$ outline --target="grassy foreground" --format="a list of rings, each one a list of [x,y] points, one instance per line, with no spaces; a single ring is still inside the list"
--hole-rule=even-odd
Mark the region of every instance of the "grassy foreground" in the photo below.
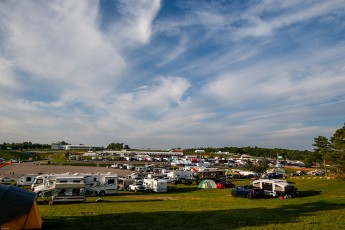
[[[295,182],[299,192],[299,198],[282,200],[276,199],[268,199],[250,200],[246,198],[234,198],[230,196],[230,189],[198,189],[196,185],[187,186],[179,185],[174,192],[157,194],[153,193],[138,193],[120,192],[114,196],[104,196],[102,202],[96,202],[97,197],[88,197],[85,203],[65,204],[56,204],[49,206],[46,201],[38,200],[40,213],[43,219],[43,229],[149,229],[253,229],[343,229],[345,225],[345,181],[333,179],[288,179]],[[248,181],[236,181],[235,185],[248,184]]]

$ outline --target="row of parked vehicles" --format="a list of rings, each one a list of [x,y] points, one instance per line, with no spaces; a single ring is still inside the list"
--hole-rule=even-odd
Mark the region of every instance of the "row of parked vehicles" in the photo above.
[[[173,188],[171,185],[182,184],[188,185],[193,183],[197,184],[201,181],[207,179],[214,180],[218,188],[232,188],[231,193],[234,197],[241,196],[252,198],[275,197],[282,195],[286,195],[292,197],[296,195],[297,189],[290,183],[285,180],[271,179],[272,178],[254,180],[250,186],[240,186],[236,188],[234,184],[228,180],[233,177],[223,170],[209,170],[200,172],[192,171],[172,171],[159,174],[153,173],[148,174],[136,172],[121,178],[116,173],[76,173],[33,175],[27,175],[22,177],[17,180],[17,186],[23,186],[30,185],[32,190],[42,197],[49,197],[52,203],[63,201],[84,201],[86,196],[99,196],[116,194],[120,190],[137,192],[139,191],[158,192],[166,192]]]

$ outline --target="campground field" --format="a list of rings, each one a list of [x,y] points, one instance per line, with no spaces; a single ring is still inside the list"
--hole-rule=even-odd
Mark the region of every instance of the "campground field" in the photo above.
[[[333,229],[345,229],[345,180],[305,176],[303,177],[288,178],[298,188],[299,196],[295,198],[282,200],[278,199],[259,199],[235,198],[230,195],[230,189],[198,189],[197,185],[177,185],[173,191],[166,193],[147,193],[119,191],[117,195],[98,197],[87,197],[86,202],[82,203],[59,204],[49,205],[47,198],[38,198],[38,207],[43,220],[43,229],[124,229],[128,230],[137,229],[263,229]],[[18,177],[25,174],[55,172],[53,173],[72,172],[106,172],[110,169],[99,167],[43,165],[28,163],[26,164],[15,164],[6,166],[0,169],[1,176],[11,176]],[[238,179],[233,181],[236,186],[249,184],[249,180],[242,180]],[[130,171],[111,169],[120,175],[128,175]],[[102,202],[96,202],[97,198],[102,198]]]
[[[178,185],[174,191],[166,193],[133,193],[121,191],[116,195],[102,197],[102,202],[96,202],[97,197],[88,197],[85,203],[47,205],[47,201],[42,198],[38,199],[39,209],[43,219],[43,229],[291,229],[344,229],[345,223],[345,180],[306,177],[298,179],[288,179],[295,182],[299,192],[299,198],[281,200],[277,199],[262,199],[252,200],[245,198],[235,198],[230,195],[230,189],[198,189],[196,185]],[[236,180],[235,185],[248,184],[248,180]]]

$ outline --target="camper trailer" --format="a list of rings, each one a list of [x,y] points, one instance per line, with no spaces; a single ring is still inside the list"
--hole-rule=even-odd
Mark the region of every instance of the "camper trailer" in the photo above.
[[[28,174],[30,175],[25,175],[21,177],[18,180],[17,178],[16,185],[19,186],[31,186],[35,179],[38,175],[34,174]]]
[[[294,185],[293,185],[285,180],[273,179],[260,179],[252,181],[252,184],[254,188],[258,188],[271,192],[272,196],[276,196],[287,195],[292,197],[296,196],[296,192],[297,190]]]
[[[156,193],[163,192],[167,192],[168,189],[167,182],[166,180],[156,179],[144,179],[142,180],[136,180],[128,187],[128,191],[132,191],[136,192],[139,191],[158,192]]]
[[[170,171],[172,172],[168,172],[166,177],[169,179],[175,179],[175,180],[171,182],[174,184],[182,183],[183,184],[190,184],[194,181],[195,181],[194,173],[191,171]]]
[[[146,190],[147,190],[159,193],[160,192],[167,192],[168,189],[167,182],[166,180],[158,179],[144,179],[143,182],[143,184]]]
[[[75,174],[49,174],[37,176],[34,182],[31,186],[32,191],[33,191],[40,195],[44,192],[60,188],[72,188],[81,186],[85,187],[86,194],[105,195],[115,194],[117,191],[118,182],[118,178],[117,174],[108,173],[106,174],[91,174],[93,173],[81,174],[77,173]]]

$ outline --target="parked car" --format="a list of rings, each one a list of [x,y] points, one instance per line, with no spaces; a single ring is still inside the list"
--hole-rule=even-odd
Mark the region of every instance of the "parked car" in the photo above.
[[[250,199],[268,198],[273,197],[273,193],[272,195],[270,191],[263,190],[265,189],[255,188],[250,185],[244,185],[232,189],[231,193],[233,197],[241,196],[242,197],[246,197]]]
[[[16,180],[14,178],[4,177],[0,179],[2,180],[0,181],[5,182],[13,182]]]
[[[233,188],[236,186],[230,181],[224,181],[217,183],[217,188],[221,189],[226,188]]]
[[[247,193],[247,198],[252,199],[269,198],[274,197],[274,196],[271,191],[267,191],[263,189],[258,189],[257,188],[253,189],[248,195]]]
[[[234,197],[242,196],[243,197],[247,197],[249,193],[251,193],[253,191],[254,187],[251,185],[244,185],[236,187],[231,190],[231,195]]]

